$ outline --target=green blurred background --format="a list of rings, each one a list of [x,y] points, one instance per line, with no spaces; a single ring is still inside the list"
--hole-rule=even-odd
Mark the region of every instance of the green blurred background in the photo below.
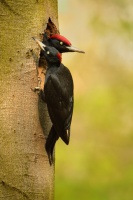
[[[73,45],[85,51],[85,54],[71,53],[63,55],[63,62],[71,71],[75,85],[75,103],[74,112],[71,130],[71,138],[70,145],[66,146],[61,140],[58,141],[56,147],[55,187],[55,200],[73,200],[77,199],[88,200],[133,200],[133,0],[58,0],[59,8],[59,25],[61,34],[65,36],[71,41]]]

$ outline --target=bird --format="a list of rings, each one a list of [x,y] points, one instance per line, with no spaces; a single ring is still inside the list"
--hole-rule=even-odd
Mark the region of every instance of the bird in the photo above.
[[[64,143],[68,145],[69,144],[70,136],[70,130],[73,112],[74,99],[74,95],[73,93],[74,89],[74,85],[72,76],[69,69],[66,67],[61,63],[62,57],[60,52],[55,48],[51,46],[48,46],[37,39],[33,38],[36,41],[43,51],[47,64],[47,69],[45,79],[44,87],[44,91],[41,90],[42,97],[44,101],[45,101],[47,105],[48,111],[52,124],[49,134],[46,140],[45,148],[48,155],[50,166],[54,161],[53,152],[56,141],[60,138],[64,141]]]
[[[71,52],[85,53],[85,52],[77,48],[72,46],[71,42],[66,38],[63,36],[59,34],[54,34],[50,35],[49,39],[46,32],[45,34],[44,32],[44,34],[42,43],[46,44],[46,45],[55,47],[60,53]]]

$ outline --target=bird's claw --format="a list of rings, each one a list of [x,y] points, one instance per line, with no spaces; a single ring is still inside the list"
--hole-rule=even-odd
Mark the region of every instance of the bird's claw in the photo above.
[[[42,89],[38,86],[34,88],[31,88],[32,91],[36,93],[37,92],[39,94],[41,90]]]

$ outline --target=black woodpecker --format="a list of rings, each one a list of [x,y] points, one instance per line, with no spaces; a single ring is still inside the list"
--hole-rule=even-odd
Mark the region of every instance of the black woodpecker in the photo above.
[[[43,50],[44,56],[47,62],[47,68],[44,87],[44,92],[42,91],[43,95],[42,95],[46,102],[50,118],[52,122],[52,126],[47,139],[46,142],[45,146],[48,156],[50,164],[50,166],[53,162],[53,152],[55,144],[59,137],[68,145],[69,144],[70,134],[70,129],[73,111],[73,81],[72,76],[68,68],[64,66],[61,62],[61,55],[58,50],[53,47],[47,46],[38,40],[34,38],[33,38],[38,44],[41,48]]]

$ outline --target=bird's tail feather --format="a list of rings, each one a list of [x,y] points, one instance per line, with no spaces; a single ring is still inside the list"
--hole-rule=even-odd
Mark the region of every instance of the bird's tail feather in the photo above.
[[[55,144],[59,137],[56,131],[53,126],[52,126],[47,139],[46,141],[45,148],[48,155],[50,165],[52,165],[54,161],[54,158],[53,153]]]
[[[70,129],[66,129],[68,130],[65,130],[63,134],[60,135],[61,139],[68,145],[69,144],[70,136]]]

